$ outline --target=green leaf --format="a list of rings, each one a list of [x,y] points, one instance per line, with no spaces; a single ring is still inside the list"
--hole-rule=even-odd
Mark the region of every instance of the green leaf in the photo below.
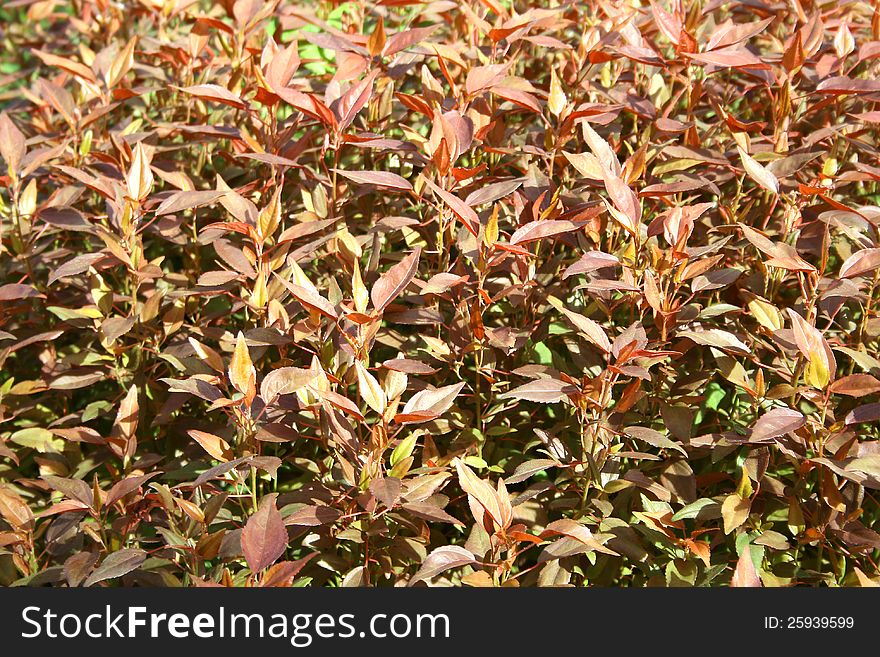
[[[60,438],[56,438],[52,432],[43,428],[28,428],[17,431],[10,436],[9,440],[24,447],[35,449],[40,453],[53,452],[57,453],[63,451],[65,443],[64,439]]]

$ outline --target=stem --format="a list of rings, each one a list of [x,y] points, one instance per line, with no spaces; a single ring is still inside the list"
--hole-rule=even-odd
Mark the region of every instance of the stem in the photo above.
[[[256,474],[257,470],[255,467],[251,467],[250,474],[251,477],[250,490],[253,511],[256,512],[258,507],[257,490],[257,478]]]
[[[857,335],[858,344],[863,343],[868,320],[872,311],[874,293],[880,281],[880,269],[875,270],[873,278],[867,294],[867,300],[861,320]]]

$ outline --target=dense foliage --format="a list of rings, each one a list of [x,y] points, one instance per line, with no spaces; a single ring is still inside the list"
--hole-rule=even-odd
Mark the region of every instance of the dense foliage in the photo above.
[[[224,586],[878,585],[880,463],[879,169],[880,15],[870,2],[600,0],[531,7],[521,0],[384,1],[12,0],[1,9],[0,215],[0,584]]]

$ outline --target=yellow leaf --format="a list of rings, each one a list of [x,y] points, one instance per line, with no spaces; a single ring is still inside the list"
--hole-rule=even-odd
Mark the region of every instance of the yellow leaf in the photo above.
[[[294,259],[291,263],[291,273],[290,280],[295,284],[308,290],[318,296],[321,296],[318,290]]]
[[[809,385],[819,389],[824,389],[830,381],[830,372],[827,366],[824,353],[813,352],[808,360],[804,375],[805,382]]]
[[[743,467],[741,471],[741,476],[739,485],[737,487],[737,493],[741,498],[745,500],[751,497],[753,490],[752,484],[745,467]]]
[[[620,176],[622,169],[618,159],[610,145],[590,126],[589,122],[585,121],[582,124],[582,131],[587,144],[600,165],[600,171],[603,169],[608,170],[616,176]],[[599,178],[601,180],[604,176],[601,172]]]
[[[224,368],[222,358],[216,351],[200,342],[193,337],[189,337],[188,340],[199,359],[206,363],[210,367],[216,371],[222,372]]]
[[[152,172],[150,168],[150,159],[143,145],[143,142],[138,142],[133,151],[132,163],[127,176],[127,181],[130,199],[140,200],[148,196],[152,188],[154,180]]]
[[[319,402],[319,397],[317,393],[329,391],[331,387],[328,377],[321,366],[317,357],[313,356],[309,369],[313,372],[314,378],[308,386],[298,389],[295,394],[302,405],[307,407]]]
[[[603,180],[602,167],[597,157],[590,153],[570,153],[563,151],[563,155],[574,168],[584,177],[596,180]]]
[[[720,373],[729,381],[740,387],[749,390],[754,388],[743,365],[738,361],[727,356],[716,356],[716,361],[718,364]]]
[[[353,269],[352,282],[353,296],[356,310],[360,313],[366,313],[369,302],[369,293],[363,282],[361,275],[360,268],[356,260]]]
[[[555,70],[551,70],[551,79],[548,100],[548,108],[553,115],[559,117],[565,109],[568,101]]]
[[[36,210],[37,202],[37,191],[36,180],[32,178],[21,194],[18,204],[20,217],[32,217]]]
[[[211,433],[195,430],[190,430],[187,434],[191,437],[212,457],[220,461],[226,462],[230,460],[233,456],[230,446],[224,439]]]
[[[357,360],[355,364],[358,380],[359,389],[364,400],[370,408],[380,415],[384,412],[387,406],[387,399],[386,394],[373,375]]]
[[[762,326],[772,331],[780,330],[783,326],[783,318],[781,312],[772,304],[760,298],[755,297],[748,304],[749,310],[755,319]]]
[[[793,336],[800,352],[805,357],[807,364],[804,374],[804,379],[807,384],[823,390],[833,378],[836,370],[836,363],[830,348],[822,333],[792,309],[787,309],[792,325]]]
[[[132,385],[120,405],[117,417],[116,424],[119,429],[122,436],[129,438],[133,436],[137,428],[139,412],[138,393],[136,386]]]
[[[834,39],[834,46],[838,58],[843,59],[855,49],[855,41],[849,28],[847,22],[843,22],[839,26]]]
[[[492,533],[497,529],[506,529],[510,525],[512,518],[512,512],[506,488],[500,479],[495,489],[487,482],[479,478],[460,458],[456,457],[453,462],[456,469],[460,485],[467,494],[470,508],[472,513],[479,524]],[[484,522],[486,513],[493,523]]]
[[[174,501],[181,510],[189,517],[197,522],[204,522],[205,518],[204,514],[200,508],[195,504],[189,501],[174,497]]]
[[[721,509],[725,534],[729,534],[744,523],[748,517],[750,509],[750,500],[741,498],[739,494],[734,493],[725,498]]]
[[[268,302],[268,293],[266,283],[266,277],[264,271],[261,269],[254,284],[253,290],[251,294],[250,301],[253,306],[257,308],[263,308]]]
[[[281,214],[280,192],[282,188],[278,187],[272,197],[268,205],[260,211],[258,219],[258,230],[261,237],[264,240],[272,236],[280,224]]]
[[[631,218],[626,213],[622,212],[616,208],[604,198],[601,199],[614,220],[631,235],[636,236],[636,227]]]
[[[778,195],[779,187],[778,181],[775,175],[755,160],[739,146],[737,148],[745,169],[749,176],[762,187]]]
[[[136,37],[132,37],[127,43],[123,49],[119,52],[107,71],[105,75],[105,80],[108,88],[111,89],[117,85],[133,65],[133,54],[136,41]]]
[[[408,377],[405,373],[394,370],[389,370],[384,380],[384,386],[388,399],[392,400],[400,397],[406,390],[408,382]]]
[[[120,404],[109,442],[112,449],[118,456],[122,457],[126,465],[135,453],[137,445],[136,437],[139,415],[138,390],[136,386],[132,385]]]
[[[252,399],[255,394],[255,388],[256,374],[254,366],[249,354],[248,348],[243,333],[239,332],[237,338],[236,344],[233,356],[230,363],[228,373],[231,384],[248,399]]]
[[[359,260],[363,253],[362,247],[353,235],[349,232],[347,228],[341,228],[336,235],[336,245],[339,253],[349,260]]]
[[[822,171],[822,175],[827,178],[831,178],[835,176],[837,172],[838,168],[838,162],[836,158],[827,158],[823,163]]]
[[[486,246],[491,247],[497,242],[499,235],[498,217],[499,213],[498,205],[496,203],[485,227],[483,235],[483,241]]]

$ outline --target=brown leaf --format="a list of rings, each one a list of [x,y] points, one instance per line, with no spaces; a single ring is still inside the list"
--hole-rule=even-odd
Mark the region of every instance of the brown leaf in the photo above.
[[[400,479],[392,477],[377,478],[370,482],[369,489],[373,496],[377,498],[386,508],[392,509],[400,498],[402,487]]]
[[[96,83],[97,81],[93,71],[86,66],[78,62],[73,61],[69,59],[35,49],[31,52],[48,65],[57,67],[90,83]]]
[[[284,561],[275,564],[268,569],[260,582],[260,587],[290,587],[296,577],[299,573],[309,561],[318,556],[319,552],[314,552],[304,557],[295,561]]]
[[[417,247],[415,251],[405,257],[381,276],[373,286],[370,292],[370,296],[376,313],[382,312],[397,296],[403,292],[412,280],[417,271],[421,249]]]
[[[174,88],[187,94],[195,96],[203,100],[214,102],[230,106],[239,109],[247,109],[247,103],[227,89],[216,84],[202,84],[183,88],[170,85]]]
[[[337,102],[331,106],[338,122],[338,130],[343,131],[352,123],[359,112],[369,101],[373,94],[373,83],[380,72],[378,68],[373,70],[362,80],[351,87]]]
[[[729,47],[716,50],[699,53],[693,52],[688,52],[682,53],[687,57],[698,61],[705,64],[709,64],[720,67],[731,68],[751,67],[754,68],[768,68],[761,59],[744,48],[734,47]]]
[[[335,522],[342,514],[339,510],[329,506],[309,505],[300,508],[284,518],[284,525],[305,526],[318,526]]]
[[[0,485],[0,516],[14,528],[29,531],[33,529],[34,523],[34,516],[30,508],[27,504],[16,492],[6,485]]]
[[[499,396],[499,400],[509,398],[542,403],[551,403],[558,402],[577,392],[577,387],[556,379],[542,378],[537,380],[527,383]]]
[[[454,401],[464,386],[464,381],[460,383],[442,387],[438,389],[430,389],[421,390],[411,397],[402,410],[402,414],[409,414],[422,412],[427,413],[432,417],[438,417],[447,411],[452,405]]]
[[[858,251],[845,260],[842,265],[838,274],[840,278],[849,278],[859,276],[873,271],[880,267],[880,248],[869,248]]]
[[[492,488],[490,484],[476,476],[473,472],[459,457],[453,460],[461,487],[468,495],[469,505],[476,520],[481,525],[491,534],[497,529],[505,530],[509,526],[512,520],[512,511],[503,482],[499,480],[498,490]],[[494,522],[495,528],[492,527],[491,522],[487,520],[486,516]]]
[[[409,181],[394,173],[385,171],[350,171],[339,169],[332,169],[344,177],[360,184],[366,184],[393,189],[408,191],[412,191],[413,188]]]
[[[388,369],[408,374],[421,375],[429,375],[435,373],[436,369],[418,360],[403,358],[385,360],[382,365]]]
[[[128,477],[118,482],[109,490],[103,503],[103,508],[108,508],[127,495],[139,489],[145,483],[160,473],[155,472],[145,475]]]
[[[283,367],[274,370],[265,376],[260,386],[260,395],[265,403],[269,404],[281,395],[293,394],[315,380],[317,373],[311,369],[291,367]]]
[[[474,555],[463,547],[452,545],[436,548],[430,553],[422,564],[418,571],[407,584],[411,586],[421,581],[430,579],[450,569],[472,564],[476,562]]]
[[[22,161],[26,153],[26,148],[25,137],[5,112],[0,113],[0,153],[11,171],[18,172]]]
[[[250,516],[241,533],[241,548],[251,572],[257,573],[274,563],[286,550],[288,542],[288,534],[283,520],[275,505],[276,494],[268,494],[262,499],[258,510]]]
[[[161,216],[179,212],[211,204],[218,200],[224,196],[224,192],[220,190],[208,190],[204,191],[181,191],[173,193],[162,201],[158,208],[154,211],[156,216]]]
[[[596,540],[588,527],[570,519],[561,519],[549,523],[541,533],[540,538],[546,538],[551,536],[560,535],[567,536],[575,539],[588,546],[593,550],[604,553],[617,556],[619,554],[604,546]]]
[[[836,76],[824,80],[816,86],[816,92],[824,94],[837,95],[845,94],[872,93],[880,92],[880,81],[867,79],[853,79],[843,76]]]
[[[338,315],[332,304],[317,293],[305,287],[289,282],[276,273],[275,275],[295,298],[308,309],[326,316],[332,319],[338,319]]]
[[[537,221],[531,222],[517,229],[510,238],[510,244],[522,244],[529,243],[553,236],[576,231],[582,227],[588,222],[579,222],[564,220],[549,220],[545,221]]]
[[[67,498],[81,502],[87,507],[92,507],[94,503],[92,487],[84,481],[80,479],[72,479],[49,475],[47,475],[42,478],[55,490],[62,492]]]
[[[553,297],[550,302],[567,317],[577,329],[587,336],[590,341],[601,349],[606,354],[611,351],[611,343],[602,327],[594,321],[578,313],[567,309]]]
[[[848,425],[880,421],[880,403],[869,403],[857,407],[847,414],[844,419],[844,423]]]
[[[860,397],[873,394],[880,392],[880,380],[869,374],[854,374],[840,378],[830,386],[831,393],[855,397]]]
[[[99,582],[120,577],[138,568],[146,559],[147,557],[145,550],[130,548],[124,548],[111,553],[102,562],[84,581],[83,586],[88,587]]]
[[[434,192],[453,212],[474,237],[478,237],[480,224],[478,215],[472,208],[459,198],[453,194],[437,186],[429,180],[425,179],[426,186]]]
[[[749,442],[770,442],[775,438],[795,431],[806,423],[806,418],[802,413],[788,408],[775,408],[762,415],[753,426]]]
[[[20,284],[7,284],[0,287],[0,301],[11,301],[29,298],[46,298],[41,294],[30,285]]]

